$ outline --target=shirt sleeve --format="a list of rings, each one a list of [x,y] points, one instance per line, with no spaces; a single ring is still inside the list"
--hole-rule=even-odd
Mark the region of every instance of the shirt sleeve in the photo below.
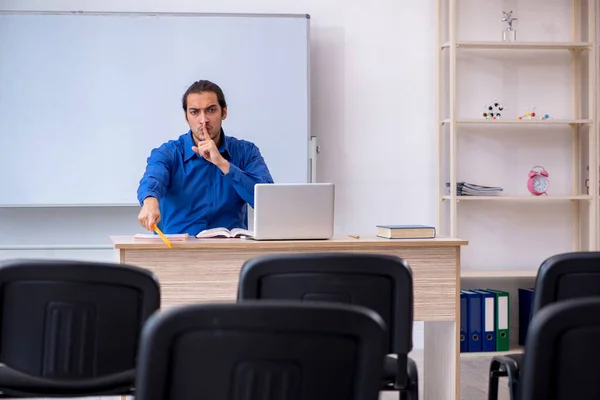
[[[243,170],[237,166],[230,162],[229,172],[224,177],[230,179],[237,193],[252,207],[254,207],[254,185],[261,183],[274,183],[267,166],[258,148],[253,144],[248,151],[248,162]]]
[[[174,152],[164,145],[160,147],[152,150],[150,155],[147,160],[147,166],[144,174],[140,181],[137,193],[138,200],[141,206],[145,198],[150,197],[154,197],[160,202],[169,184],[170,178],[170,173],[174,160]]]

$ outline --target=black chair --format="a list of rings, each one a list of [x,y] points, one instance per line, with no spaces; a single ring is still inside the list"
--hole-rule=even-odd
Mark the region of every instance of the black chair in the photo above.
[[[545,307],[556,302],[588,296],[600,296],[600,252],[570,252],[553,256],[544,261],[540,267],[536,278],[534,296],[531,313],[532,318]],[[516,353],[493,357],[490,366],[488,400],[496,400],[498,396],[498,385],[499,377],[508,377],[510,398],[514,400],[519,399],[520,387],[520,373],[524,357],[524,353]],[[526,339],[524,352],[528,352],[528,339]]]
[[[413,310],[413,285],[411,269],[402,258],[386,255],[350,253],[304,253],[300,254],[283,254],[262,256],[246,261],[242,267],[239,281],[238,302],[257,299],[270,299],[338,302],[364,306],[378,313],[384,320],[388,329],[385,345],[386,354],[380,390],[387,391],[392,390],[400,392],[399,398],[418,400],[418,374],[416,364],[408,355],[412,348]]]
[[[589,297],[562,301],[545,307],[533,316],[527,335],[527,347],[523,361],[521,399],[526,400],[553,400],[596,399],[600,398],[600,382],[598,370],[598,362],[600,358],[600,297]]]
[[[366,308],[340,304],[305,304],[297,302],[278,302],[263,301],[246,303],[198,304],[176,307],[152,316],[143,330],[136,379],[136,400],[194,400],[198,399],[227,400],[265,399],[272,400],[377,400],[379,379],[384,348],[385,323],[377,314]]]
[[[147,270],[121,264],[50,260],[11,260],[0,263],[0,364],[0,389],[3,397],[70,397],[112,395],[127,395],[133,393],[137,350],[142,327],[146,320],[160,305],[160,292],[159,285],[153,274]]]

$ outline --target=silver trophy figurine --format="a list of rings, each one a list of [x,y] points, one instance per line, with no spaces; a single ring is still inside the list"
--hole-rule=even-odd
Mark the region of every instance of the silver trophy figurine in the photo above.
[[[502,22],[506,21],[508,24],[508,28],[503,31],[503,41],[507,41],[511,42],[516,41],[516,30],[513,29],[513,21],[518,19],[515,17],[513,17],[513,11],[509,11],[511,12],[503,12],[504,18],[503,16]]]

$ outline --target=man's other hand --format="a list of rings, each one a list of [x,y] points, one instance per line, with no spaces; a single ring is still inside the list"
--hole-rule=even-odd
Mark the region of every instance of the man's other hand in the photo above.
[[[158,224],[160,220],[160,213],[158,201],[155,197],[148,197],[144,200],[142,208],[138,216],[138,219],[142,227],[150,231],[154,231],[154,224]]]

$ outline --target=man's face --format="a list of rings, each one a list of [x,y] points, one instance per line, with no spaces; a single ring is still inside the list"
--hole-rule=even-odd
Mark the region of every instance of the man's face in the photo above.
[[[203,92],[198,94],[194,93],[188,95],[187,100],[186,120],[191,130],[196,143],[206,139],[206,133],[217,143],[220,133],[222,120],[226,118],[227,112],[226,108],[221,108],[218,102],[217,95],[212,92]]]

